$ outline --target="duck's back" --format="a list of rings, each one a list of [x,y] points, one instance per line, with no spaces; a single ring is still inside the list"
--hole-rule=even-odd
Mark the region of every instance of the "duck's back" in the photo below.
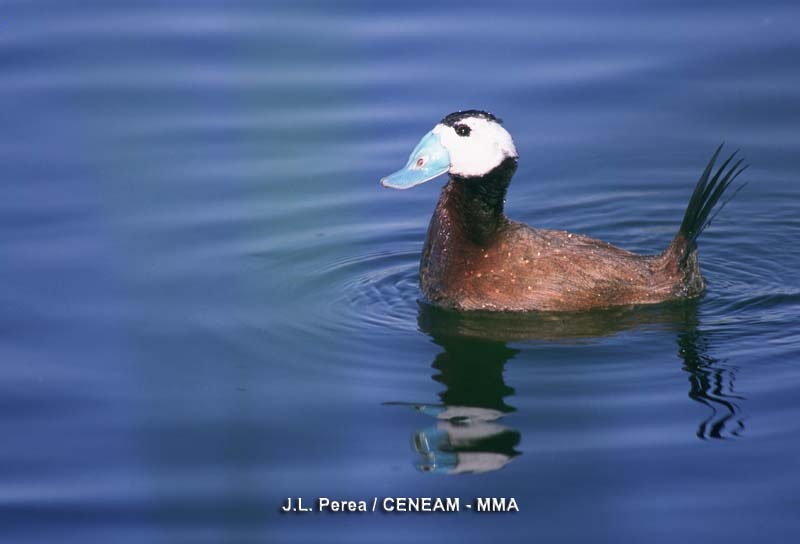
[[[437,304],[465,310],[581,310],[619,305],[660,302],[674,297],[687,287],[686,270],[697,268],[693,289],[702,290],[702,279],[694,261],[681,267],[669,256],[670,250],[658,255],[638,255],[593,238],[561,231],[535,229],[518,222],[508,220],[487,245],[472,243],[462,230],[446,224],[448,218],[437,213],[432,220],[423,254],[420,271],[421,287],[426,298]]]

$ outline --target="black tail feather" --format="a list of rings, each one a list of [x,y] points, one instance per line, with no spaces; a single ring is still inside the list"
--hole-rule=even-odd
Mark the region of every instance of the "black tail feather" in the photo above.
[[[749,165],[742,165],[744,159],[739,159],[733,162],[736,157],[738,150],[733,153],[716,171],[713,177],[709,178],[724,144],[720,144],[714,153],[698,181],[688,205],[678,234],[683,236],[688,244],[687,256],[695,246],[696,241],[700,234],[708,227],[719,212],[746,184],[743,184],[736,189],[733,194],[719,205],[715,211],[715,207],[726,190],[733,182]]]

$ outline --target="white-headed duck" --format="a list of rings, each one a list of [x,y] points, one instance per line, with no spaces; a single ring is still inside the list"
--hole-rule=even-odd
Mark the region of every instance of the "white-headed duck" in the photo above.
[[[563,231],[539,229],[508,219],[504,213],[504,201],[509,183],[518,165],[518,154],[510,135],[493,114],[477,110],[451,113],[425,135],[413,151],[405,167],[381,180],[383,186],[398,189],[407,189],[446,173],[450,176],[430,222],[420,264],[420,285],[424,298],[435,305],[462,310],[520,311],[572,311],[623,305],[655,303],[700,295],[705,287],[698,262],[696,240],[722,206],[715,208],[724,192],[746,167],[732,155],[712,174],[721,146],[714,153],[697,183],[676,236],[664,251],[655,255],[636,254],[592,238]]]

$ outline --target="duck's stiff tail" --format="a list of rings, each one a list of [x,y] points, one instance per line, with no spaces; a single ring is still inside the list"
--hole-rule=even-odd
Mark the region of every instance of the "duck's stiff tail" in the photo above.
[[[697,259],[697,238],[712,222],[725,205],[743,188],[745,184],[740,185],[727,199],[719,203],[721,198],[730,185],[750,165],[743,165],[743,158],[736,159],[738,150],[733,153],[722,163],[711,178],[715,164],[724,144],[720,144],[713,154],[698,181],[689,202],[677,235],[665,253],[672,265],[677,265],[684,275],[684,288],[687,295],[699,294],[704,287]]]

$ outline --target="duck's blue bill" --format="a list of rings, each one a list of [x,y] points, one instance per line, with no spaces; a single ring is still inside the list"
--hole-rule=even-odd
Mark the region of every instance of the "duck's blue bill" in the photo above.
[[[407,163],[404,168],[388,176],[381,179],[381,184],[385,187],[397,189],[407,189],[423,183],[447,172],[450,167],[450,159],[448,151],[441,143],[439,136],[430,131],[421,140],[412,152]]]

